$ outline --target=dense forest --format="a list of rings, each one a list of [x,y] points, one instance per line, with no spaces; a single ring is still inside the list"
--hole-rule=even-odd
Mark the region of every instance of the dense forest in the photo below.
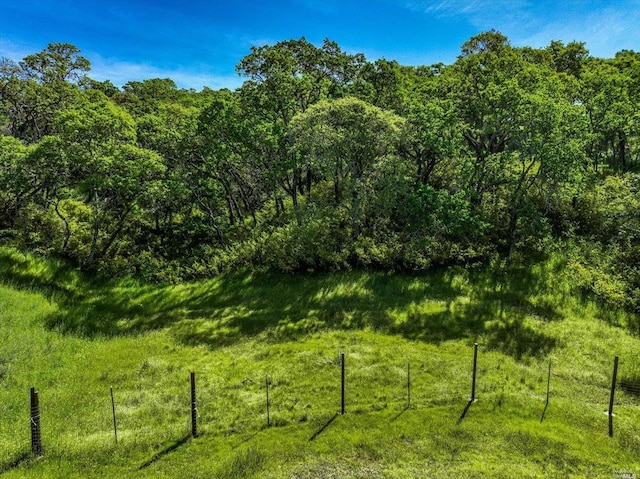
[[[640,312],[640,53],[625,50],[608,59],[591,57],[584,43],[552,41],[546,48],[513,47],[501,33],[492,30],[468,39],[453,65],[405,66],[391,60],[367,61],[363,54],[347,54],[332,40],[316,46],[302,38],[254,48],[236,66],[245,83],[236,90],[180,90],[172,79],[132,81],[119,88],[109,82],[90,79],[90,63],[72,44],[54,43],[18,63],[3,58],[0,68],[0,242],[44,255],[63,257],[84,271],[101,274],[136,275],[154,281],[170,281],[207,276],[242,267],[273,268],[288,272],[366,268],[399,271],[453,264],[480,264],[499,257],[524,260],[562,248],[581,287],[607,304]]]

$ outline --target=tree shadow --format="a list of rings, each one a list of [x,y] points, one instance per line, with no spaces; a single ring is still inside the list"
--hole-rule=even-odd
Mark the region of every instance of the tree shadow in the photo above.
[[[60,299],[59,311],[47,318],[47,326],[65,332],[91,336],[97,335],[110,336],[171,327],[175,336],[185,343],[219,345],[232,343],[244,337],[267,332],[270,339],[294,339],[308,333],[328,329],[360,329],[366,327],[377,329],[388,329],[393,322],[392,309],[401,307],[407,303],[422,301],[427,297],[454,299],[458,292],[446,283],[444,276],[431,275],[424,280],[411,276],[368,273],[343,273],[297,276],[274,273],[253,273],[242,271],[205,282],[174,287],[150,286],[128,290],[116,287],[87,290],[81,298]]]
[[[265,339],[273,342],[294,340],[316,331],[371,329],[436,344],[449,340],[487,336],[488,346],[516,357],[545,354],[555,346],[555,341],[527,325],[526,316],[552,322],[561,317],[554,305],[546,300],[544,294],[550,287],[549,278],[553,271],[523,267],[484,267],[476,269],[442,268],[414,274],[371,272],[318,273],[301,275],[241,270],[203,282],[174,285],[141,285],[129,280],[107,279],[84,279],[62,272],[53,274],[51,284],[41,280],[36,286],[54,297],[59,309],[44,320],[48,327],[66,333],[90,337],[125,335],[166,328],[180,343],[216,347],[232,344],[251,336],[264,335]],[[29,265],[3,256],[0,262],[3,271],[15,271],[4,280],[33,285],[33,275],[19,273]]]
[[[438,344],[448,340],[479,336],[484,330],[486,318],[478,315],[466,314],[463,312],[442,311],[444,312],[409,314],[407,321],[390,326],[390,332],[401,335],[409,339],[418,340]]]
[[[623,376],[619,381],[619,388],[628,394],[635,397],[640,398],[640,373],[630,374],[632,375]]]
[[[498,350],[519,360],[525,357],[545,357],[557,344],[557,340],[526,325],[523,318],[516,317],[509,320],[506,319],[497,321],[487,328],[487,345],[488,349]]]

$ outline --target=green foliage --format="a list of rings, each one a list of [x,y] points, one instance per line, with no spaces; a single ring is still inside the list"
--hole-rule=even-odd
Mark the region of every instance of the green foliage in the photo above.
[[[79,55],[80,51],[77,47],[71,44],[54,42],[49,44],[46,49],[39,53],[26,56],[21,65],[29,77],[35,78],[40,82],[46,84],[62,83],[68,81],[76,81],[80,80],[85,72],[89,71],[91,66],[89,61],[85,58]]]
[[[424,230],[423,234],[427,233],[444,240],[463,240],[466,235],[472,244],[483,236],[483,230],[488,228],[477,215],[469,201],[460,194],[453,194],[427,186],[422,186],[408,199],[406,208],[407,216],[406,220],[412,231],[419,231]]]
[[[637,188],[640,63],[636,52],[624,51],[610,59],[592,58],[582,43],[553,41],[546,48],[514,47],[502,33],[489,30],[467,40],[454,64],[408,67],[390,59],[367,62],[363,54],[347,54],[330,39],[317,46],[302,38],[252,48],[236,67],[246,82],[237,90],[182,90],[169,78],[128,82],[122,89],[86,77],[91,65],[72,44],[55,43],[17,63],[5,60],[0,64],[0,239],[24,249],[69,259],[86,271],[173,282],[227,272],[240,267],[286,271],[370,269],[419,270],[437,265],[486,263],[495,255],[522,260],[543,255],[552,245],[570,239],[577,244],[598,243],[575,260],[583,269],[583,289],[616,306],[638,311],[640,283],[637,267]]]
[[[505,36],[493,30],[468,39],[454,64],[408,67],[391,60],[366,61],[362,54],[349,55],[328,39],[319,47],[302,38],[254,48],[236,67],[246,81],[237,91],[179,90],[172,79],[152,79],[116,86],[86,78],[90,65],[73,44],[55,43],[18,63],[0,61],[0,240],[35,255],[0,246],[0,417],[0,472],[10,477],[347,477],[606,476],[616,469],[637,468],[640,446],[637,430],[637,336],[640,331],[640,197],[639,156],[640,56],[627,50],[610,59],[592,58],[582,43],[553,41],[547,48],[513,47]],[[48,444],[42,461],[30,459],[22,393],[34,384],[42,390]],[[613,353],[624,358],[616,438],[607,439],[602,415]],[[187,440],[184,380],[190,368],[201,372],[203,438]],[[480,400],[461,424],[458,420],[467,391],[468,346],[477,340],[482,346]],[[350,353],[349,416],[333,417],[337,350]],[[115,385],[122,424],[122,444],[114,448],[104,400],[108,385]],[[416,407],[402,410],[405,360],[416,364]],[[263,373],[273,378],[273,428],[263,428]],[[539,421],[548,359],[554,364],[553,402],[543,423]]]
[[[26,199],[24,197],[30,194],[26,187],[28,170],[25,166],[28,150],[18,139],[8,136],[0,136],[0,224],[3,230],[10,226],[18,212],[23,205]]]

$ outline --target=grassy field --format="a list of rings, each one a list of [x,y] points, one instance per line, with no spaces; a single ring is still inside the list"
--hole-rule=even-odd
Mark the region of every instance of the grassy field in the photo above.
[[[141,285],[131,280],[91,282],[58,262],[45,262],[0,248],[0,472],[7,478],[39,477],[296,478],[533,477],[610,477],[626,471],[640,476],[640,393],[640,339],[628,333],[626,315],[607,312],[572,295],[567,266],[559,257],[529,268],[449,269],[418,275],[348,273],[296,276],[241,272],[203,282],[170,286]],[[29,387],[38,388],[41,404],[44,457],[30,456]],[[620,356],[614,438],[609,438],[607,410],[614,355]],[[190,371],[197,372],[199,437],[190,439]],[[469,404],[473,342],[479,342],[477,402]],[[340,415],[340,351],[346,356],[346,415]],[[109,387],[115,392],[119,444],[114,441]],[[270,376],[270,427],[266,427],[265,376]],[[548,361],[552,361],[551,401],[545,411]],[[411,364],[411,405],[407,404],[407,363]]]

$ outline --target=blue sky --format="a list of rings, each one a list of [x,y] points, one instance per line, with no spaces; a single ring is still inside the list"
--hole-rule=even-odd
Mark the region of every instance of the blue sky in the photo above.
[[[41,51],[51,41],[75,44],[92,63],[91,77],[100,80],[109,79],[119,86],[130,80],[171,77],[181,88],[236,88],[243,82],[233,68],[253,45],[262,45],[303,36],[319,46],[325,36],[337,42],[345,51],[364,53],[370,61],[382,57],[410,65],[452,63],[459,53],[461,44],[471,36],[494,28],[506,35],[514,46],[546,47],[551,40],[584,41],[593,56],[611,57],[621,49],[640,50],[640,0],[599,1],[595,0],[449,0],[261,0],[210,1],[190,0],[0,0],[0,55],[17,61],[29,54]]]

